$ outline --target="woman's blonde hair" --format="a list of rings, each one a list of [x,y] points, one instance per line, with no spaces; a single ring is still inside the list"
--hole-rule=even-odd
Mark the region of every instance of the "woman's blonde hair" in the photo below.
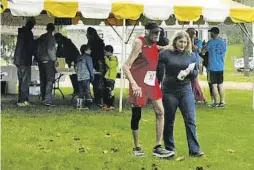
[[[178,31],[180,32],[176,32],[174,36],[172,41],[170,42],[172,42],[172,46],[175,51],[177,50],[176,48],[176,44],[177,40],[184,38],[188,39],[187,40],[187,45],[184,50],[184,53],[188,54],[189,56],[192,52],[192,45],[191,40],[188,34],[189,33],[187,33],[184,31]]]

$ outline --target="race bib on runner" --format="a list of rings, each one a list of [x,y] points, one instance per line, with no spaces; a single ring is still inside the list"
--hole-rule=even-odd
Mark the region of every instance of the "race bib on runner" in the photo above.
[[[144,83],[149,86],[155,86],[156,75],[156,71],[147,71],[146,75],[145,76]]]

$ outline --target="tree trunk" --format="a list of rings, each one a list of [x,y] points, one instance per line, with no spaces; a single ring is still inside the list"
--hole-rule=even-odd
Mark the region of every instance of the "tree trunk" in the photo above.
[[[251,44],[246,36],[245,35],[244,42],[244,76],[249,77],[250,75],[250,70],[249,61],[249,57],[253,56],[252,55],[252,50],[250,48],[250,44]]]

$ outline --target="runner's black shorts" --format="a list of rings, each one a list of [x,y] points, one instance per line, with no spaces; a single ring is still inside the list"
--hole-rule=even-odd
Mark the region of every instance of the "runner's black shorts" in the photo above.
[[[223,75],[224,72],[222,71],[208,71],[207,78],[208,82],[212,84],[222,84],[224,80]]]

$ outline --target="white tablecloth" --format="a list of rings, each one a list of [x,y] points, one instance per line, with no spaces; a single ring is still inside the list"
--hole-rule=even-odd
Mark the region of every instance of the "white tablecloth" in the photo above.
[[[17,94],[17,90],[16,90],[18,78],[17,75],[17,67],[14,65],[9,65],[5,66],[1,66],[1,72],[5,73],[7,73],[3,75],[1,81],[6,81],[7,83],[7,93],[13,94]],[[57,78],[61,75],[59,74],[63,74],[60,79],[60,82],[64,82],[66,77],[66,75],[70,75],[75,74],[75,70],[74,69],[70,69],[66,68],[67,69],[62,69],[56,68],[57,72],[55,75],[55,78]],[[38,66],[31,66],[31,81],[35,81],[39,82],[40,78],[39,74],[39,70]]]

